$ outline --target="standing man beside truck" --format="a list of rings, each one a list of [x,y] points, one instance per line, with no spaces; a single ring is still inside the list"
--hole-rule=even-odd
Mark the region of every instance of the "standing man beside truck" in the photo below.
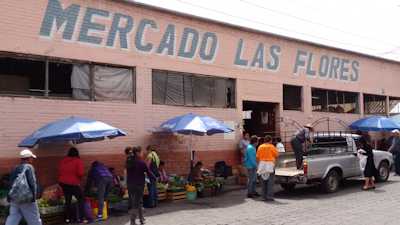
[[[258,197],[259,195],[256,191],[257,175],[257,171],[256,150],[255,146],[256,147],[258,143],[258,137],[254,135],[250,138],[250,142],[247,146],[247,148],[244,157],[244,166],[246,167],[248,174],[248,184],[247,189],[248,187],[247,197],[249,198]]]
[[[312,132],[314,132],[314,127],[310,124],[305,124],[303,128],[299,129],[295,134],[291,141],[291,145],[295,155],[296,159],[296,165],[297,169],[301,170],[303,166],[303,156],[305,152],[305,149],[304,145],[306,141],[312,142]]]
[[[272,143],[272,137],[268,135],[264,138],[264,143],[258,147],[256,155],[257,160],[259,163],[258,168],[256,173],[260,175],[263,182],[262,187],[263,192],[262,196],[264,201],[274,201],[274,192],[273,187],[275,183],[274,179],[275,175],[275,163],[279,155],[279,153],[275,146]]]

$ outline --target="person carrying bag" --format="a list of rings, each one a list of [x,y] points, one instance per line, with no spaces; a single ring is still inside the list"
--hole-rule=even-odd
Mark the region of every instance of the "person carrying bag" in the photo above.
[[[11,174],[11,188],[8,194],[7,198],[10,203],[10,212],[5,225],[18,225],[23,217],[27,221],[28,225],[42,225],[42,223],[36,199],[38,187],[35,174],[34,168],[31,164],[36,157],[30,150],[26,149],[20,152],[21,164],[14,169]]]

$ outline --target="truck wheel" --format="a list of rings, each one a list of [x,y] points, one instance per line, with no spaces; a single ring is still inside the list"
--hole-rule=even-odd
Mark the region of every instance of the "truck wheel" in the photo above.
[[[331,193],[336,192],[339,188],[341,178],[339,174],[336,170],[330,170],[329,172],[322,182],[321,186],[323,191],[327,193]]]
[[[388,180],[390,174],[390,170],[389,165],[386,161],[384,161],[380,163],[378,168],[378,172],[377,176],[375,176],[376,181],[380,182],[384,182]]]
[[[286,192],[290,192],[294,191],[296,184],[294,183],[283,183],[281,184],[282,190],[283,188]]]

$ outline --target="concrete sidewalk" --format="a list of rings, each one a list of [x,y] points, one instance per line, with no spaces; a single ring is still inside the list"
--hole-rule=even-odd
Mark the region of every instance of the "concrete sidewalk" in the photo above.
[[[268,203],[255,199],[246,199],[246,190],[233,191],[216,197],[204,198],[191,202],[185,201],[174,203],[163,203],[156,209],[146,209],[145,215],[147,219],[147,225],[264,225],[281,225],[285,224],[292,225],[307,225],[311,224],[320,225],[399,225],[400,216],[397,212],[400,207],[400,176],[390,177],[390,182],[379,183],[376,190],[366,191],[361,191],[362,181],[358,180],[347,181],[338,193],[330,194],[321,193],[317,187],[301,187],[290,193],[283,192],[279,187],[276,191],[276,202]],[[107,221],[100,223],[104,225],[129,225],[129,215],[118,217],[112,217]]]

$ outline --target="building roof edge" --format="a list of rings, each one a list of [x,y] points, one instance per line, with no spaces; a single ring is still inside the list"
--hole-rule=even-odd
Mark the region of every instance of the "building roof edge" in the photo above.
[[[152,10],[156,10],[160,12],[167,13],[180,16],[191,19],[196,19],[201,21],[208,22],[219,25],[241,30],[243,31],[255,33],[263,35],[266,35],[287,40],[292,41],[299,42],[305,44],[311,45],[317,47],[321,47],[326,48],[332,50],[353,54],[365,57],[397,64],[400,65],[400,61],[383,57],[378,56],[365,53],[357,51],[332,46],[319,43],[302,39],[287,36],[273,33],[266,31],[261,30],[247,27],[227,22],[219,21],[204,17],[182,12],[169,9],[153,5],[138,2],[130,0],[111,0],[116,1],[134,5]]]

